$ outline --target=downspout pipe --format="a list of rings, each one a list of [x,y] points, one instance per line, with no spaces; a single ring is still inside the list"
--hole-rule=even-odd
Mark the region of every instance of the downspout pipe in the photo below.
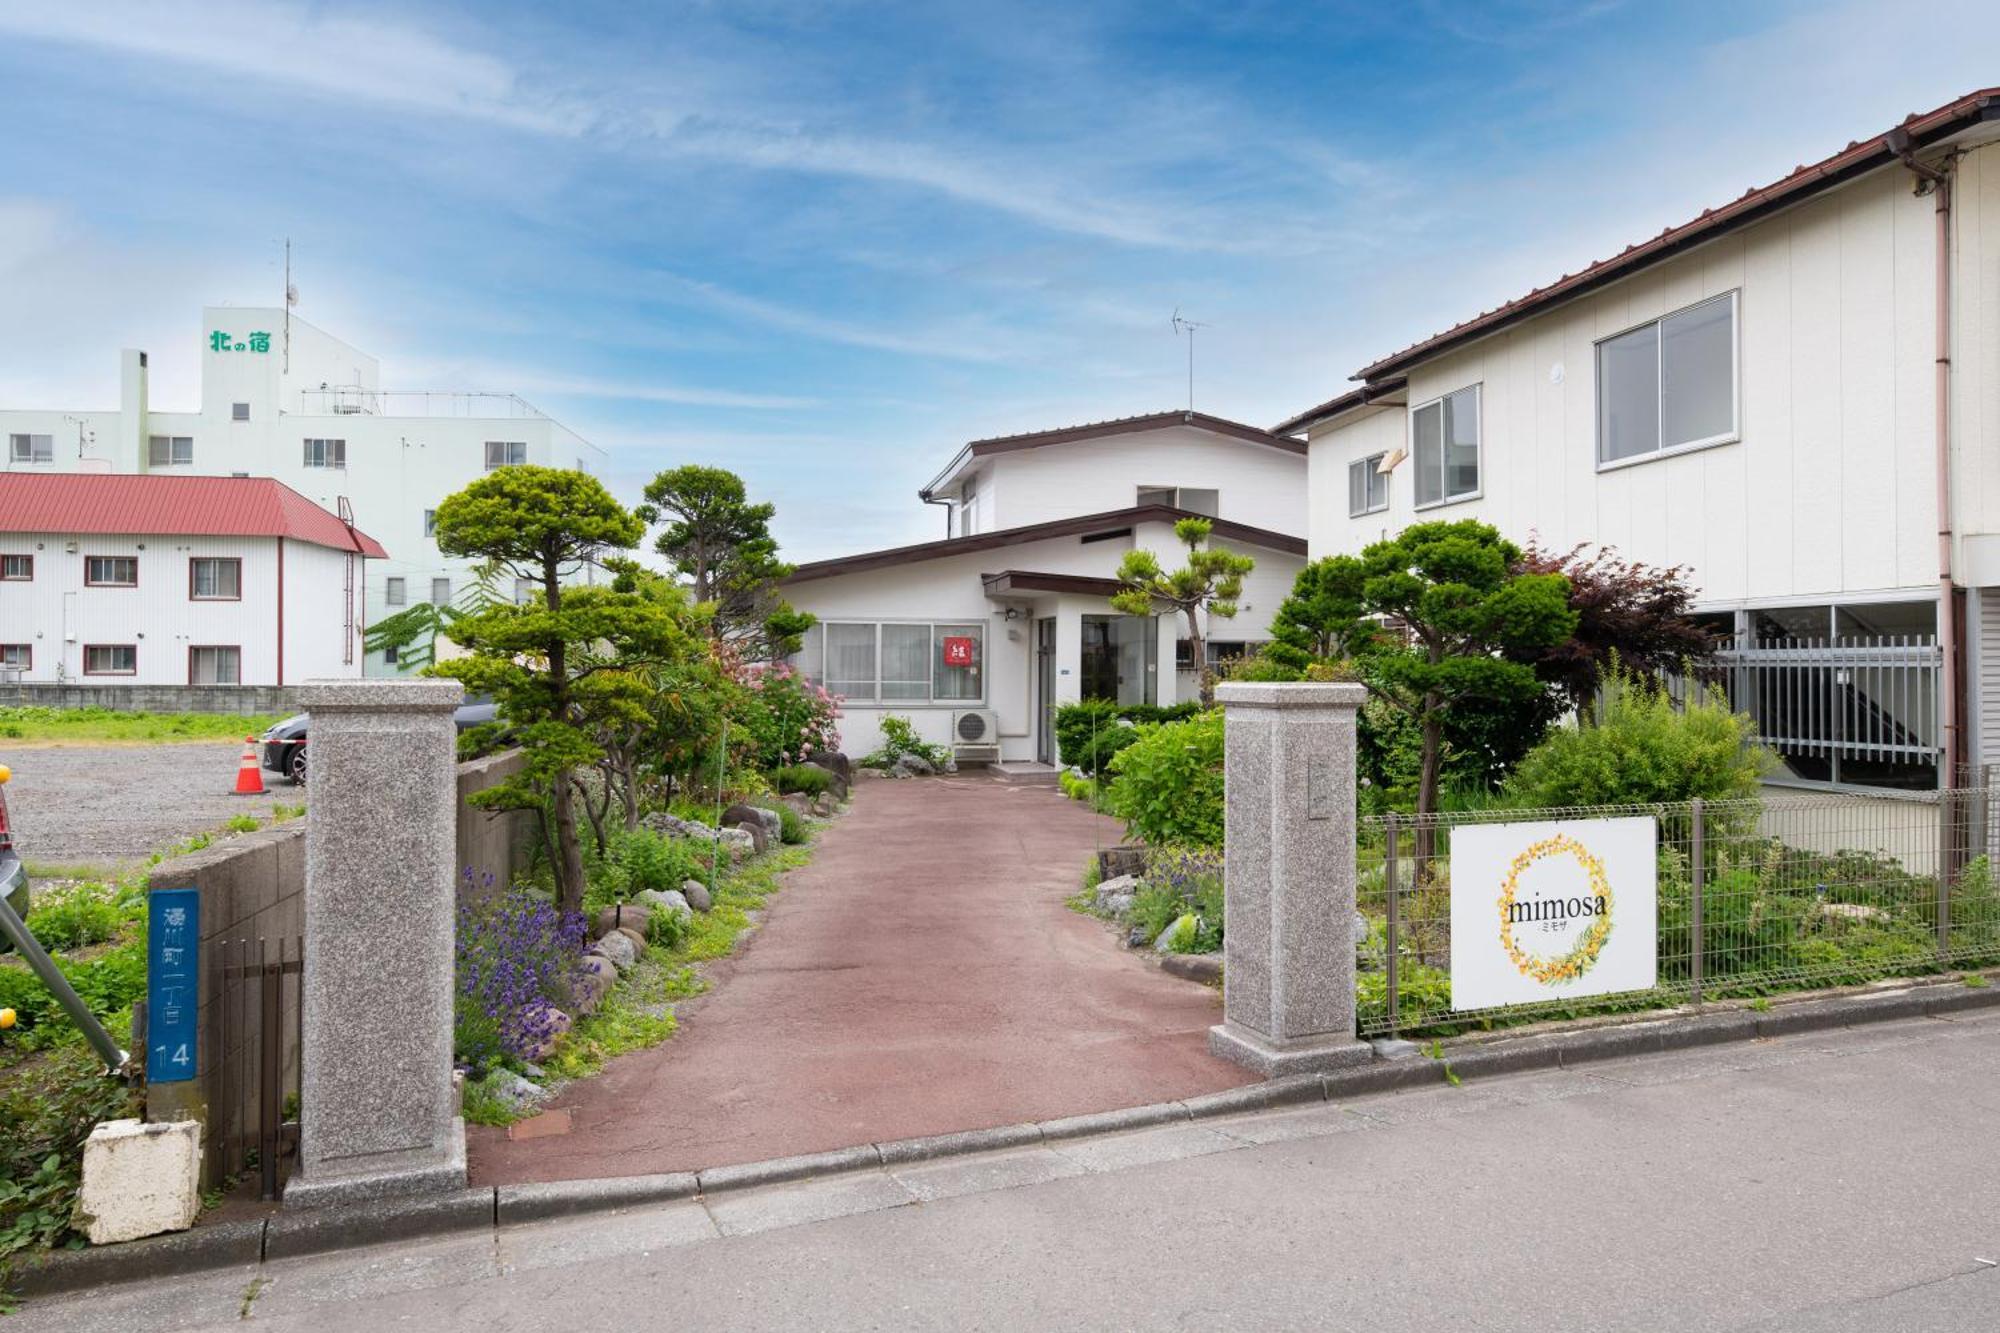
[[[1885,136],[1884,143],[1916,177],[1915,194],[1933,196],[1935,227],[1934,258],[1934,378],[1934,462],[1938,532],[1939,606],[1938,619],[1942,666],[1939,711],[1944,785],[1950,785],[1961,762],[1962,695],[1953,553],[1955,534],[1952,493],[1951,382],[1952,264],[1951,245],[1952,181],[1956,155],[1947,155],[1938,166],[1918,161],[1908,133],[1900,128]]]

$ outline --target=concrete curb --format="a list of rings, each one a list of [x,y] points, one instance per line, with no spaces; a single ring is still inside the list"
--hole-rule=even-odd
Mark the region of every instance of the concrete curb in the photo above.
[[[264,1221],[223,1223],[120,1245],[53,1253],[7,1272],[5,1288],[30,1297],[451,1232],[476,1230],[700,1198],[768,1185],[1087,1138],[1446,1082],[1445,1067],[1461,1078],[1583,1065],[1610,1059],[2000,1007],[2000,985],[1969,987],[1952,977],[1830,996],[1812,995],[1759,1010],[1737,1007],[1510,1037],[1488,1037],[1441,1046],[1439,1058],[1377,1059],[1370,1064],[1329,1074],[1282,1078],[1176,1101],[1064,1118],[880,1143],[686,1173],[506,1185],[359,1205],[277,1213]]]

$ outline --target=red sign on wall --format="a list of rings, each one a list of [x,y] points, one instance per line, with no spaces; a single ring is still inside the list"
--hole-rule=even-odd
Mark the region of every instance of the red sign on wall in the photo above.
[[[975,644],[971,637],[959,636],[947,636],[942,639],[942,650],[944,665],[951,667],[971,667],[974,663]]]

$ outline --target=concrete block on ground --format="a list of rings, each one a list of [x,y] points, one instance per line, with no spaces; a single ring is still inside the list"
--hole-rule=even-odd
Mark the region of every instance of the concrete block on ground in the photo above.
[[[197,1120],[150,1124],[133,1118],[99,1122],[84,1144],[78,1212],[86,1219],[85,1232],[93,1245],[110,1244],[190,1228],[200,1208],[199,1180],[201,1125]]]

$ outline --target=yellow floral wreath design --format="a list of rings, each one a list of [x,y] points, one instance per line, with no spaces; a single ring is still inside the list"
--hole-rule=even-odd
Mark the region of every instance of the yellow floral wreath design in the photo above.
[[[1611,889],[1600,859],[1579,843],[1564,834],[1557,834],[1529,845],[1512,860],[1497,901],[1501,943],[1520,972],[1546,985],[1577,979],[1595,963],[1611,930]],[[1515,902],[1518,878],[1526,868],[1542,858],[1566,854],[1574,857],[1588,876],[1590,895],[1603,897],[1606,908],[1566,955],[1548,960],[1527,953],[1515,942],[1509,910]]]

